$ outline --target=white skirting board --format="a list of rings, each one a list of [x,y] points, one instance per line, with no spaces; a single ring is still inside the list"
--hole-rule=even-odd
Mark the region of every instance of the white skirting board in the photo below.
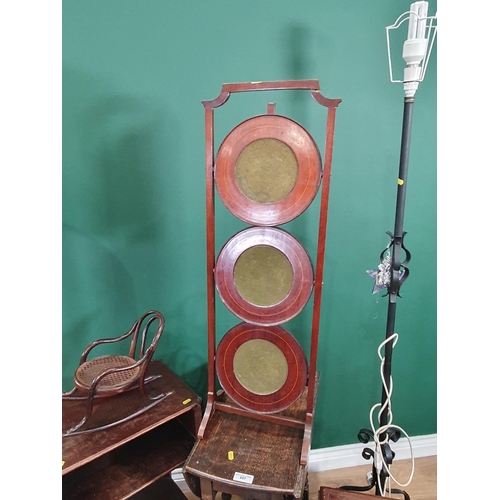
[[[366,464],[371,465],[372,462],[364,459],[361,453],[364,448],[369,448],[374,449],[373,441],[366,444],[359,443],[347,445],[311,450],[309,457],[309,461],[308,468],[309,472],[316,472],[357,466]],[[437,455],[437,434],[430,435],[410,437],[412,451],[415,458]],[[403,434],[397,443],[390,442],[391,448],[395,454],[395,460],[410,459],[411,455],[409,444],[406,437]]]
[[[308,468],[309,472],[318,472],[328,470],[338,469],[363,465],[371,466],[371,461],[365,460],[362,456],[362,450],[366,447],[373,449],[373,441],[366,444],[359,443],[311,450],[309,456],[309,461]],[[418,436],[410,437],[411,445],[414,458],[418,458],[437,455],[437,433],[432,435]],[[403,434],[397,443],[391,443],[391,448],[395,454],[395,461],[405,459],[411,458],[411,454],[409,444],[406,437]],[[182,491],[188,491],[189,488],[185,482],[180,468],[174,470],[170,475]]]

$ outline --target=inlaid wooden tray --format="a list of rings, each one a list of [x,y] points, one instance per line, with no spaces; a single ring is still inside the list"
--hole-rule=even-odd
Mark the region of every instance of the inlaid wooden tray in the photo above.
[[[279,326],[262,327],[242,322],[227,332],[219,343],[216,359],[216,370],[221,385],[229,397],[244,408],[262,413],[275,413],[283,410],[295,402],[304,390],[307,374],[307,363],[305,355],[300,345],[290,332]]]
[[[221,144],[215,161],[215,182],[221,201],[232,214],[249,224],[269,226],[279,225],[290,221],[299,215],[311,204],[317,193],[321,179],[321,157],[316,144],[308,132],[298,123],[288,118],[277,115],[261,115],[246,120],[233,129]]]
[[[245,321],[259,325],[275,325],[283,323],[298,315],[309,300],[312,291],[314,278],[312,263],[305,249],[295,238],[285,231],[277,228],[261,227],[252,227],[241,231],[231,238],[221,250],[215,266],[215,282],[222,301],[231,312]]]

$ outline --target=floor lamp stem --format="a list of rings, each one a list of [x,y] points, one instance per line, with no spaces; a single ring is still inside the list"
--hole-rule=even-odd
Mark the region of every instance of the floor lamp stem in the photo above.
[[[396,305],[400,286],[401,252],[403,245],[403,238],[404,236],[403,227],[409,159],[411,130],[413,110],[414,98],[405,98],[402,133],[397,195],[395,220],[392,250],[391,282],[389,286],[389,298],[386,328],[386,340],[395,333]],[[385,346],[385,357],[384,370],[383,374],[386,386],[390,388],[390,382],[392,366],[392,354],[393,342],[387,342]],[[381,426],[387,425],[388,421],[388,408],[384,408],[380,421]],[[384,389],[382,392],[382,408],[387,400],[387,395]]]
[[[386,389],[391,390],[391,379],[393,342],[388,340],[395,334],[396,307],[400,287],[409,275],[409,271],[406,265],[411,257],[410,252],[405,248],[403,240],[406,233],[403,231],[404,211],[405,207],[407,182],[414,97],[405,97],[404,108],[401,145],[395,219],[394,234],[389,233],[391,241],[386,250],[392,247],[390,282],[388,286],[388,306],[386,328],[383,373],[384,387],[382,388],[381,407],[379,418],[380,429],[389,424],[389,412],[388,395]],[[386,485],[389,473],[386,467],[380,465],[380,459],[372,449],[365,448],[362,455],[366,459],[373,458],[372,472],[370,483],[366,486],[342,486],[342,490],[367,491],[374,488],[376,496],[385,496]],[[400,436],[399,430],[389,427],[377,438],[381,444],[381,452],[384,463],[390,466],[395,455],[390,446],[389,441],[396,442]],[[374,437],[374,433],[369,429],[362,429],[358,434],[358,439],[364,443],[368,443],[369,439]],[[403,490],[391,488],[392,493],[403,495],[405,500],[410,500],[408,493]],[[402,251],[406,252],[403,263],[401,259]]]

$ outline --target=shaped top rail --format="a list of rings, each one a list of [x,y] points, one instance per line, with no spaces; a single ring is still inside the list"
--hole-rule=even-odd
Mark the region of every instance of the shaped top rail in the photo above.
[[[264,81],[241,83],[227,83],[222,85],[222,90],[218,97],[212,100],[202,101],[204,108],[215,108],[224,104],[229,98],[232,93],[259,91],[284,90],[310,90],[313,97],[317,102],[324,106],[332,106],[336,107],[342,101],[339,99],[330,99],[325,97],[321,94],[318,80],[285,80],[279,81],[262,82]]]

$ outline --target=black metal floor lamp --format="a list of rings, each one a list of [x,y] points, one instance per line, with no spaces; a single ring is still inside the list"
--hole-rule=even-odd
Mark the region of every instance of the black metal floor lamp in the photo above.
[[[410,10],[399,17],[394,24],[386,28],[390,75],[391,82],[403,83],[405,94],[395,218],[394,233],[387,232],[391,240],[380,256],[381,263],[377,270],[367,271],[375,280],[374,293],[387,288],[388,304],[385,340],[378,351],[382,361],[382,394],[378,418],[379,422],[379,429],[362,429],[358,434],[359,442],[366,443],[373,439],[376,443],[375,450],[364,448],[362,455],[366,460],[373,459],[372,473],[367,486],[345,486],[340,489],[359,491],[368,491],[375,487],[375,495],[385,496],[388,478],[392,477],[389,469],[395,455],[390,446],[390,441],[395,442],[399,440],[402,429],[393,425],[390,410],[390,396],[392,389],[391,369],[393,348],[397,339],[395,331],[396,308],[400,287],[409,275],[408,264],[412,256],[404,244],[405,233],[403,229],[413,110],[415,95],[419,84],[424,78],[427,65],[437,31],[434,22],[438,16],[428,16],[428,2],[420,1],[411,4]],[[403,58],[406,63],[403,80],[393,79],[389,30],[398,28],[404,21],[408,21],[408,37],[403,46]],[[392,493],[403,495],[406,500],[410,499],[408,493],[401,489],[391,489]],[[384,348],[384,357],[379,353]]]

